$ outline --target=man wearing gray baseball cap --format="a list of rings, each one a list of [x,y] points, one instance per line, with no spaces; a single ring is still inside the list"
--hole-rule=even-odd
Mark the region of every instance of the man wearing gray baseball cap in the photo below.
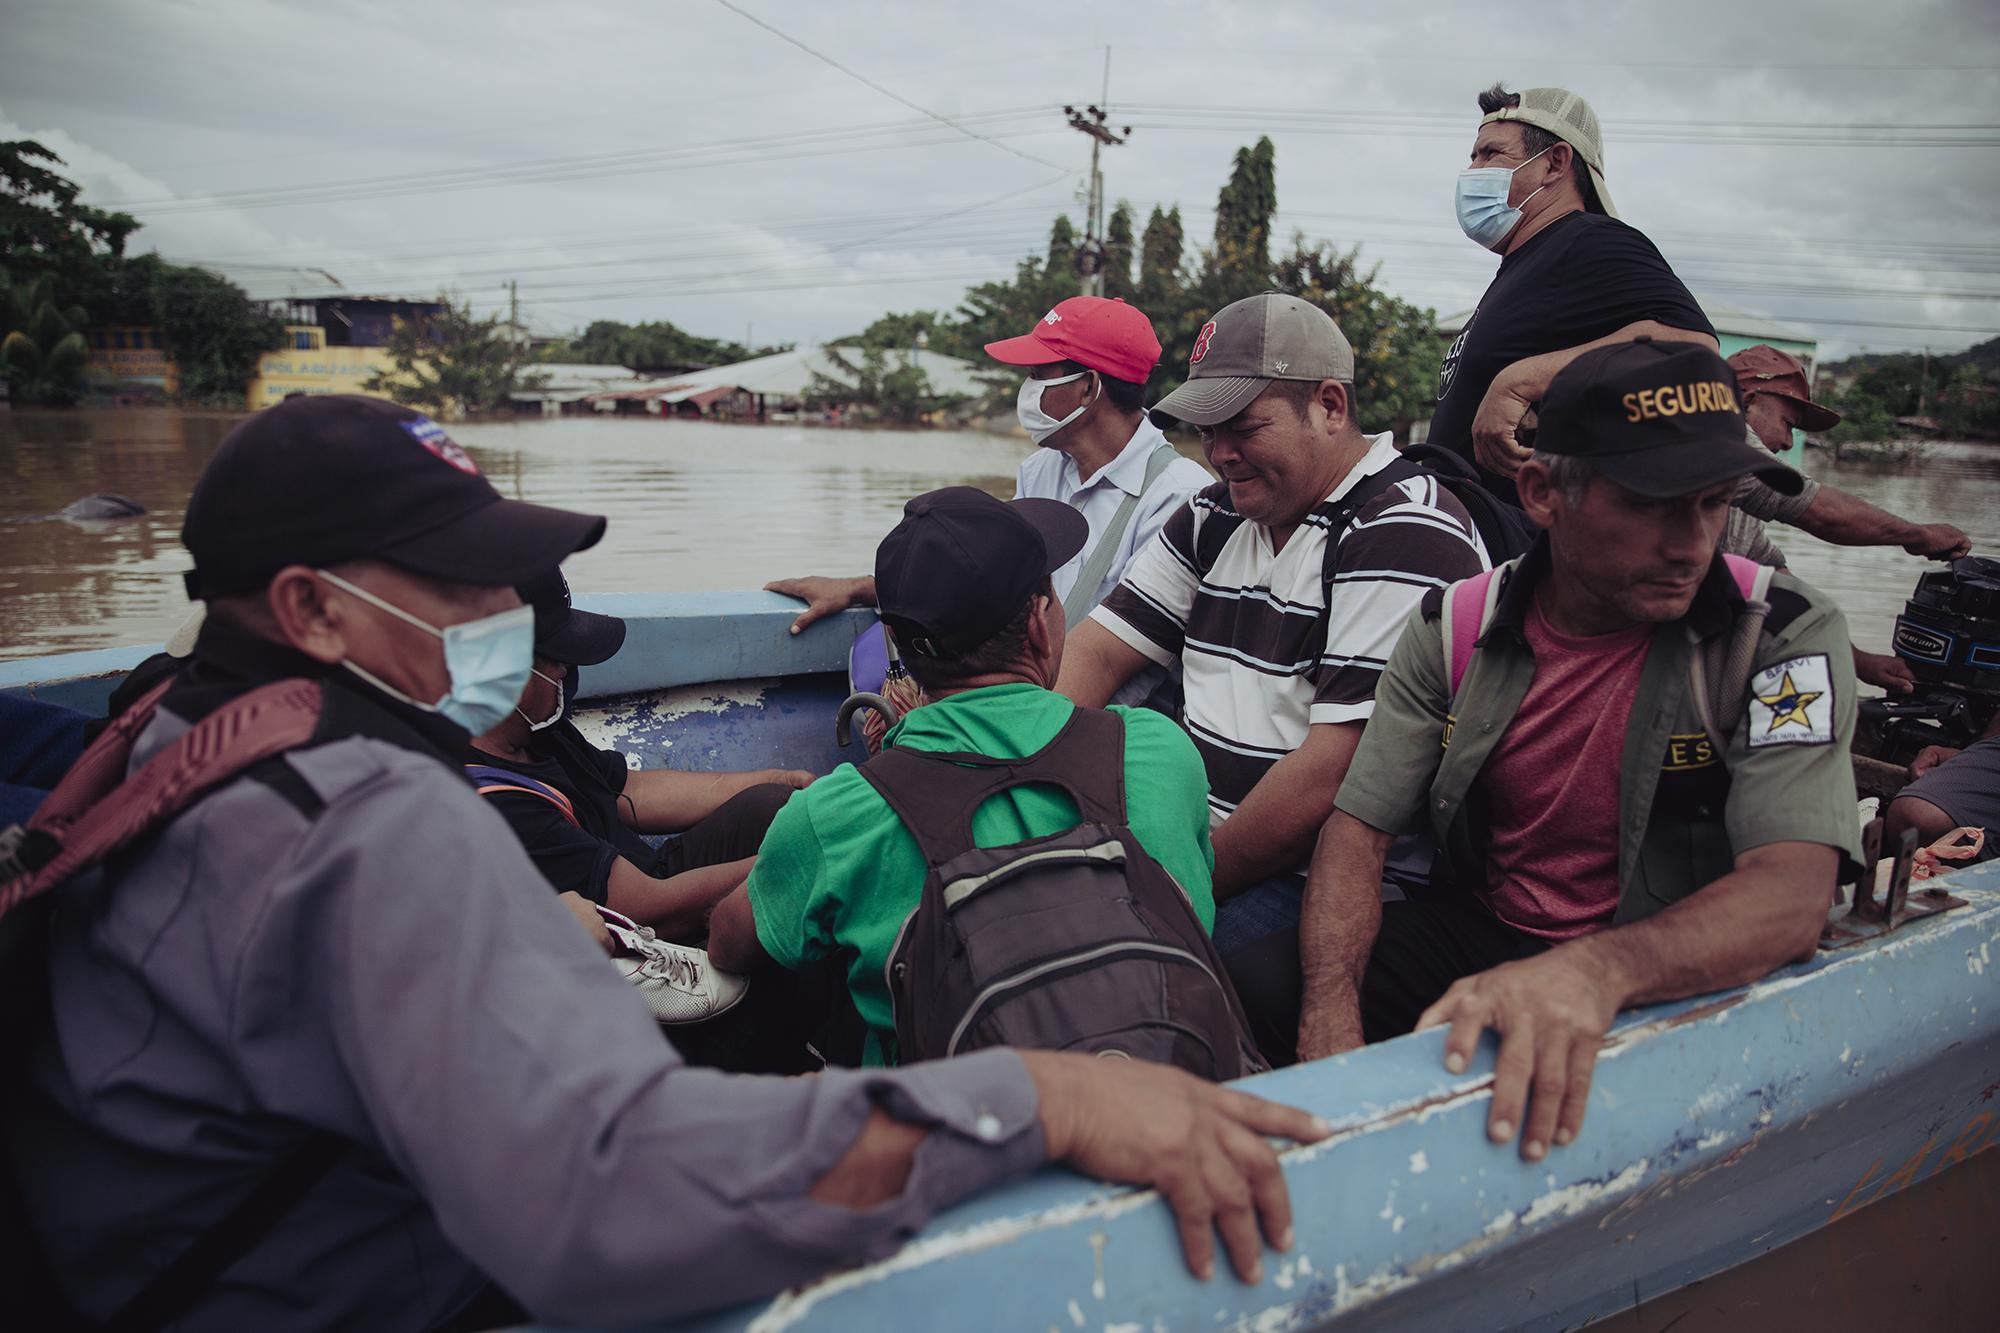
[[[1296,922],[1306,863],[1373,706],[1376,682],[1400,631],[1424,592],[1485,569],[1488,554],[1466,509],[1427,473],[1401,458],[1390,434],[1364,435],[1355,398],[1353,349],[1330,316],[1303,299],[1273,292],[1231,303],[1205,323],[1191,352],[1187,381],[1154,408],[1155,422],[1197,427],[1211,468],[1222,478],[1177,510],[1091,617],[1070,636],[1057,688],[1080,703],[1097,707],[1146,663],[1184,667],[1184,724],[1207,766],[1215,857],[1216,945],[1223,953]]]

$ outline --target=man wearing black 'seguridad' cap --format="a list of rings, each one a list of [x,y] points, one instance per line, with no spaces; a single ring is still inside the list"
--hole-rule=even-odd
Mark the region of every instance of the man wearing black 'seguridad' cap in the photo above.
[[[1544,533],[1526,556],[1428,595],[1394,651],[1313,865],[1293,967],[1303,965],[1303,1010],[1288,1031],[1281,985],[1254,983],[1287,961],[1269,956],[1230,960],[1248,1007],[1308,1059],[1423,1027],[1449,1025],[1446,1067],[1462,1073],[1484,1027],[1503,1036],[1488,1133],[1537,1160],[1578,1133],[1598,1045],[1619,1008],[1743,984],[1814,950],[1841,864],[1859,855],[1849,751],[1857,705],[1844,618],[1828,598],[1792,576],[1717,553],[1736,483],[1753,473],[1784,494],[1797,491],[1799,476],[1747,440],[1733,372],[1713,351],[1695,344],[1641,340],[1588,351],[1555,378],[1544,401],[1538,450],[1519,472],[1522,503]],[[1392,834],[1424,820],[1440,840],[1443,898],[1379,904],[1376,873]]]

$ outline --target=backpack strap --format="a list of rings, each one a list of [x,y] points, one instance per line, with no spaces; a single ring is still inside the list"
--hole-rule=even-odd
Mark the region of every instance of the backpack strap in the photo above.
[[[1744,603],[1728,633],[1691,644],[1688,672],[1690,698],[1717,760],[1726,760],[1728,742],[1747,703],[1757,650],[1769,611],[1768,590],[1776,569],[1740,556],[1725,553],[1723,560]]]
[[[1063,604],[1067,624],[1078,624],[1096,604],[1096,591],[1109,571],[1117,553],[1143,499],[1178,454],[1171,444],[1161,438],[1149,454],[1140,491],[1124,498],[1104,532],[1092,549]]]
[[[131,753],[175,680],[163,680],[103,730],[25,825],[0,832],[0,917],[138,841],[217,786],[314,737],[323,712],[322,688],[316,680],[286,679],[250,691],[206,716],[128,777]],[[215,1281],[304,1199],[346,1151],[346,1140],[327,1131],[313,1131],[274,1165],[216,1224],[200,1235],[101,1326],[108,1333],[140,1333],[177,1320],[214,1286]]]
[[[323,699],[319,682],[290,678],[252,690],[207,715],[130,776],[126,775],[136,738],[152,720],[172,681],[162,683],[103,731],[26,823],[0,834],[0,916],[146,836],[214,788],[261,761],[311,740],[320,721]]]
[[[1323,603],[1319,616],[1321,627],[1319,638],[1323,655],[1332,632],[1331,614],[1332,588],[1337,574],[1341,543],[1361,509],[1401,481],[1422,476],[1424,470],[1399,456],[1377,471],[1363,476],[1334,505],[1323,521],[1327,529],[1322,558],[1321,582]]]
[[[463,765],[478,793],[483,796],[506,792],[513,792],[532,796],[554,805],[569,823],[581,827],[570,799],[558,789],[535,778],[493,765],[474,763]]]
[[[1123,721],[1109,711],[1077,707],[1058,734],[1034,754],[1013,760],[964,752],[925,751],[902,747],[886,749],[857,769],[899,817],[933,869],[977,846],[971,823],[977,810],[995,795],[1019,786],[1046,785],[1062,788],[1076,804],[1082,821],[1121,827],[1127,823],[1124,778]]]
[[[1442,609],[1442,653],[1450,700],[1455,701],[1479,640],[1492,620],[1505,579],[1503,571],[1512,571],[1510,562],[1454,583],[1445,590]]]

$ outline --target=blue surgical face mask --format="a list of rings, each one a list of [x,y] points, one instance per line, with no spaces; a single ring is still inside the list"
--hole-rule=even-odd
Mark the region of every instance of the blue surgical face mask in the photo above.
[[[1538,153],[1516,167],[1469,168],[1458,173],[1456,190],[1456,210],[1461,227],[1468,238],[1495,252],[1521,220],[1526,203],[1547,187],[1546,183],[1523,200],[1521,206],[1509,206],[1514,173],[1543,154]]]
[[[445,696],[430,702],[415,700],[352,661],[343,659],[342,666],[383,693],[420,711],[440,714],[476,737],[490,730],[514,711],[533,671],[534,625],[532,608],[522,606],[466,623],[440,628],[339,577],[322,570],[316,572],[335,586],[379,609],[442,640],[450,684]]]

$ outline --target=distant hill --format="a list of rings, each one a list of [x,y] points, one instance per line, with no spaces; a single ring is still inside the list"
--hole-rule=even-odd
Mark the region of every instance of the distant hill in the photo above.
[[[1961,352],[1933,357],[1933,363],[1941,365],[1973,365],[1985,373],[2000,369],[2000,336],[1975,345]],[[1914,358],[1920,354],[1907,352],[1856,355],[1839,362],[1824,363],[1820,368],[1823,373],[1845,377],[1878,368],[1891,361],[1904,358]]]

